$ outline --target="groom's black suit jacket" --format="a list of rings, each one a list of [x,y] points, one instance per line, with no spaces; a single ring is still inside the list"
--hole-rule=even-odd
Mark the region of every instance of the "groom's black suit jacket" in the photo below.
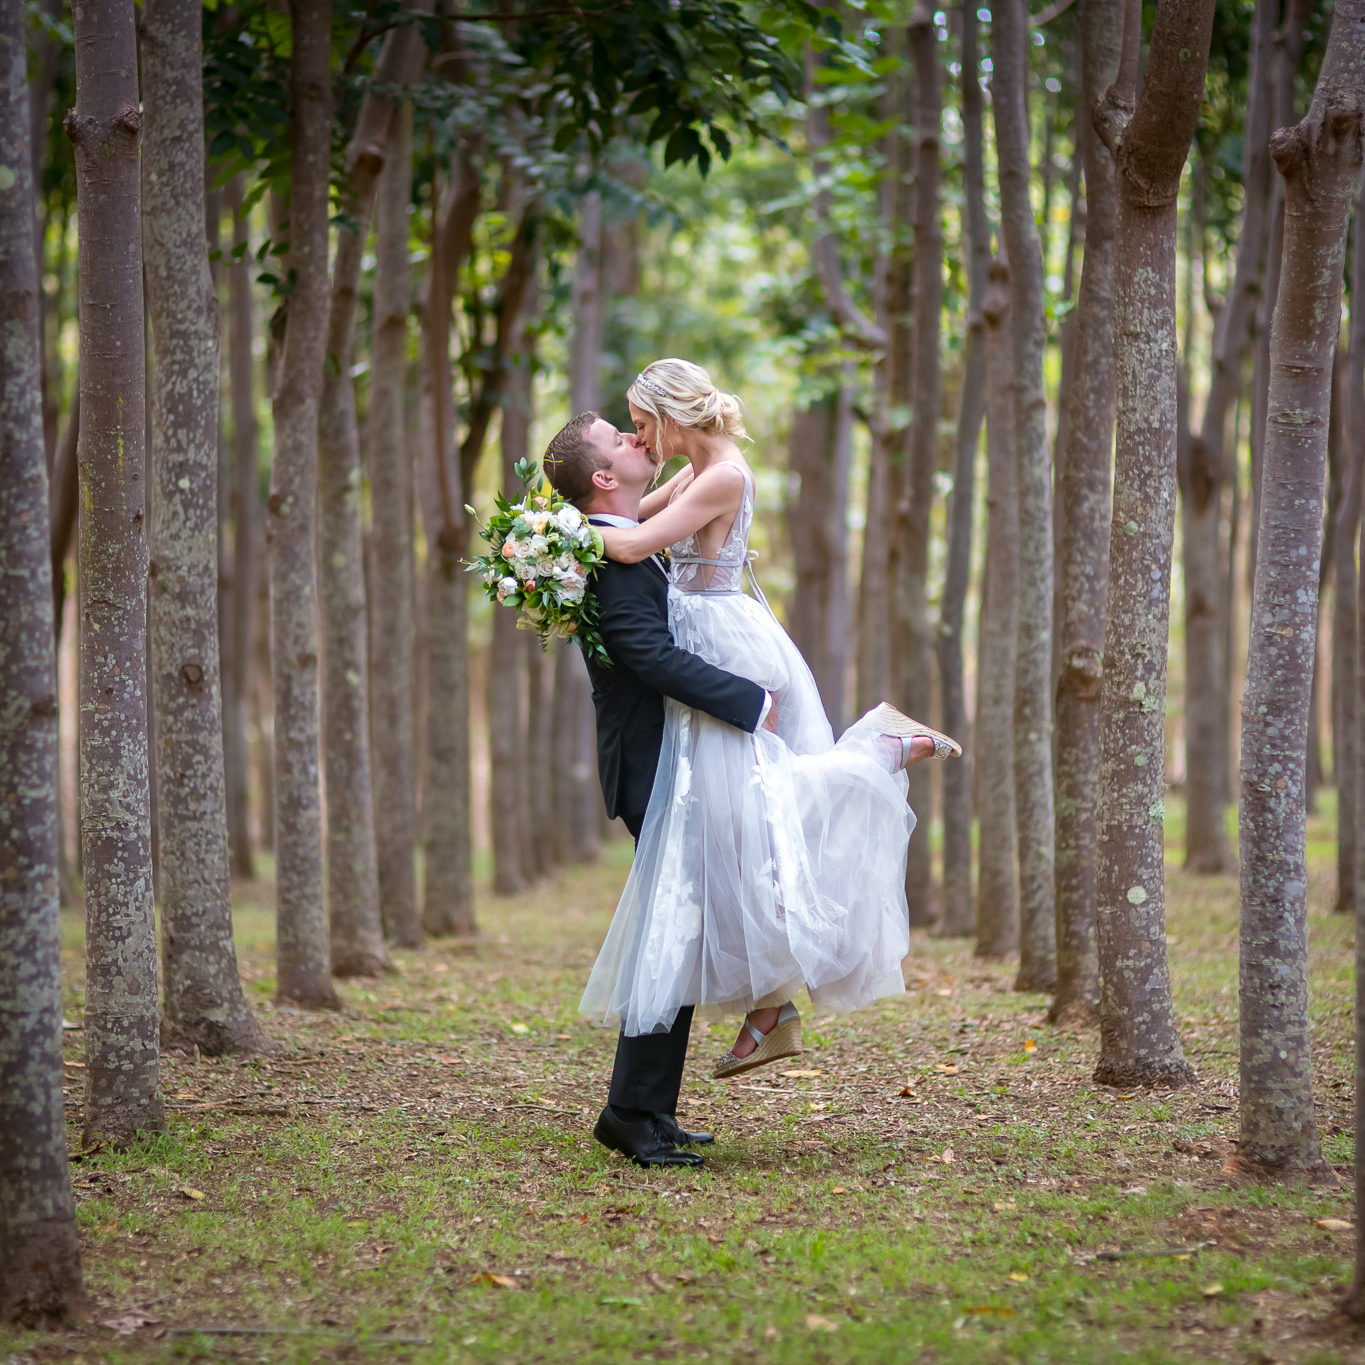
[[[751,733],[757,727],[766,692],[756,684],[718,668],[675,646],[668,625],[666,576],[657,560],[647,559],[633,565],[607,560],[595,572],[591,585],[601,608],[600,631],[613,664],[607,668],[586,657],[596,712],[599,774],[608,817],[641,817],[647,808],[659,759],[664,721],[664,695]]]

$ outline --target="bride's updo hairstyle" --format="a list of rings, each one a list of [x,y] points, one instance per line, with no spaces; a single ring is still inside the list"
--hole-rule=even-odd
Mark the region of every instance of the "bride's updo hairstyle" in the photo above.
[[[741,402],[735,395],[720,391],[713,383],[707,371],[699,365],[677,358],[666,358],[650,363],[627,390],[627,398],[630,403],[654,416],[661,424],[666,420],[681,428],[696,429],[711,435],[725,435],[736,441],[749,439],[743,423]]]

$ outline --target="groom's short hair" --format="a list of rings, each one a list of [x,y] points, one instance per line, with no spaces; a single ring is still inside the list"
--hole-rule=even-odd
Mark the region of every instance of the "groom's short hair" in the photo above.
[[[590,501],[593,496],[592,476],[597,470],[608,466],[610,462],[602,452],[587,439],[587,432],[600,417],[597,412],[589,410],[575,415],[549,442],[542,462],[545,476],[558,493],[571,503],[579,504]]]

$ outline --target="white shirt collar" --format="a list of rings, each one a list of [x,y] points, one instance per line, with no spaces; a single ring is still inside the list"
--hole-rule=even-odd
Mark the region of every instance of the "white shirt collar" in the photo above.
[[[614,514],[602,513],[588,513],[589,522],[595,522],[615,527],[632,528],[639,525],[638,520],[625,517]]]

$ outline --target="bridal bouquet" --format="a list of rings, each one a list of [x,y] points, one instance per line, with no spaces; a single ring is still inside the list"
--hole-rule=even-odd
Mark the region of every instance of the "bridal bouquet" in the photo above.
[[[548,484],[540,485],[537,464],[526,458],[513,467],[525,490],[520,501],[513,503],[500,493],[496,499],[497,512],[478,528],[489,550],[471,560],[468,571],[479,573],[488,598],[517,610],[517,628],[537,631],[544,648],[553,637],[576,638],[588,656],[603,664],[611,663],[598,629],[598,605],[589,586],[589,575],[604,557],[602,539],[577,509],[554,492]],[[475,508],[465,507],[477,519]]]

